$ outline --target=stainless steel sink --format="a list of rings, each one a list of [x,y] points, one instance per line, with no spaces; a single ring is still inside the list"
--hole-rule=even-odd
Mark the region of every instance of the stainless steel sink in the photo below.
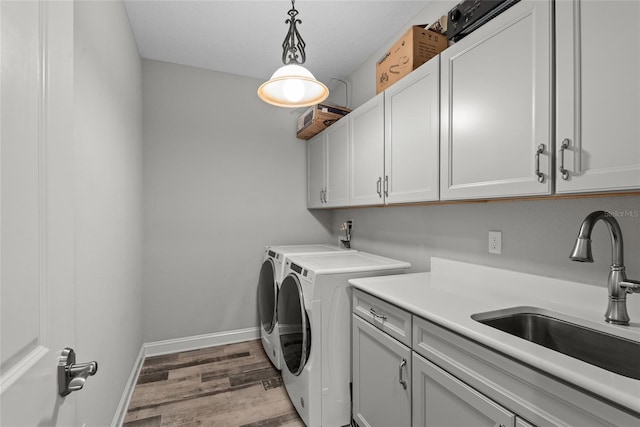
[[[640,342],[634,341],[599,330],[568,321],[566,316],[546,310],[533,307],[516,307],[508,309],[471,315],[472,319],[510,334],[620,375],[640,380]]]

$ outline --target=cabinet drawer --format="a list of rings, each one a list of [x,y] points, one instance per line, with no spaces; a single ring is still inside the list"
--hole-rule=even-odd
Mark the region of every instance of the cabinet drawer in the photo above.
[[[404,310],[357,289],[354,289],[353,298],[353,313],[357,315],[364,320],[380,329],[407,346],[411,346],[411,335],[412,329],[411,314]]]

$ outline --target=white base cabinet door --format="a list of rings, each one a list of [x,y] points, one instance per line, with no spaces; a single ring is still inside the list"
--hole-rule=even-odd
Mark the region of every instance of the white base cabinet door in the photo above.
[[[576,1],[556,1],[556,78],[557,82],[556,189],[557,193],[627,190],[640,189],[640,1]],[[615,49],[611,45],[611,41],[597,30],[606,16],[616,16],[616,36]]]
[[[359,427],[411,427],[411,349],[355,315],[353,315],[353,336],[353,418]]]
[[[523,0],[441,53],[441,149],[440,196],[441,200],[492,198],[550,194],[552,189],[550,171],[552,153],[551,102],[551,1]]]
[[[516,415],[491,400],[420,356],[413,353],[413,427],[459,427],[464,426],[483,427],[516,427]]]

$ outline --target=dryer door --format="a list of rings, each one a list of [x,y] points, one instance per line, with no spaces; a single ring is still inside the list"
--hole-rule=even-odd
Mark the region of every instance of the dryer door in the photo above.
[[[266,259],[263,264],[260,271],[258,287],[258,305],[261,324],[264,331],[268,334],[272,332],[276,324],[277,319],[276,314],[278,291],[277,284],[275,280],[275,273],[274,264],[271,259]]]
[[[298,279],[294,274],[290,274],[284,279],[280,288],[280,292],[278,302],[278,315],[280,343],[284,360],[289,371],[295,375],[299,375],[303,370],[308,359],[311,345],[311,333],[309,321],[306,313],[301,285]]]

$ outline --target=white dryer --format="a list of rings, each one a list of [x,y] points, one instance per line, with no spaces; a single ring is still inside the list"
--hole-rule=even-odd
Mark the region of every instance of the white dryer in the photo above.
[[[258,283],[258,307],[261,326],[261,340],[266,353],[276,368],[280,370],[282,365],[277,316],[277,306],[278,290],[285,271],[285,261],[288,256],[294,255],[328,253],[336,253],[357,252],[352,249],[344,249],[337,246],[318,244],[304,245],[266,246]]]
[[[351,378],[351,294],[348,283],[350,278],[387,275],[403,273],[410,267],[409,263],[362,252],[342,254],[325,254],[288,257],[286,264],[286,275],[281,284],[278,302],[278,319],[283,361],[282,378],[290,398],[300,416],[308,427],[336,427],[349,425],[351,420],[351,403],[349,385]]]

